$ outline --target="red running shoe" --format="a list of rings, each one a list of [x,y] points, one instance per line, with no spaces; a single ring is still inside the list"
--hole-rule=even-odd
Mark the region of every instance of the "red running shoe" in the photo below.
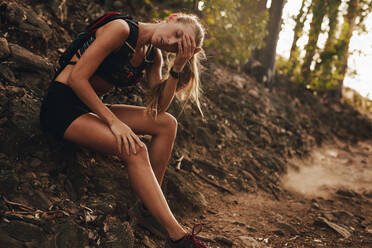
[[[169,238],[167,239],[165,244],[165,248],[208,248],[205,244],[196,238],[196,235],[201,232],[202,228],[202,224],[198,224],[193,227],[192,234],[187,234],[180,240],[175,242],[173,241]],[[195,229],[200,227],[200,229],[196,229],[198,230],[195,233]]]

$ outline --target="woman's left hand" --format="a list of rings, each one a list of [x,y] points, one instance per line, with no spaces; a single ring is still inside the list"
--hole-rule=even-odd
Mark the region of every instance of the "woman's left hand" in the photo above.
[[[183,39],[178,42],[178,50],[174,63],[173,69],[177,72],[181,72],[188,61],[194,56],[195,52],[196,45],[194,39],[188,35],[183,35]]]

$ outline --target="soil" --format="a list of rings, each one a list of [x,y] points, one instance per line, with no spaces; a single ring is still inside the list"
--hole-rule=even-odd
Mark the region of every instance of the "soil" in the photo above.
[[[202,234],[211,239],[219,240],[219,244],[211,244],[211,247],[364,247],[372,247],[371,219],[372,215],[372,177],[371,173],[372,159],[372,141],[367,141],[351,146],[346,145],[341,142],[337,144],[326,144],[319,148],[315,148],[306,160],[294,159],[288,162],[294,164],[287,174],[283,176],[282,183],[286,190],[278,197],[262,192],[255,194],[244,193],[240,192],[232,195],[228,194],[215,194],[215,191],[205,184],[200,186],[208,197],[209,207],[207,213],[199,217],[199,221],[205,224]],[[347,238],[319,220],[318,217],[331,219],[336,224],[346,229],[351,235]],[[190,228],[196,220],[191,220],[187,222]]]

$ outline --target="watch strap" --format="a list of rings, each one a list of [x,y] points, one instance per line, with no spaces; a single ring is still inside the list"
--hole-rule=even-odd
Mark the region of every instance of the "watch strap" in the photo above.
[[[176,72],[172,69],[174,68],[172,67],[169,73],[170,73],[170,75],[174,78],[179,79],[180,77],[180,72]]]

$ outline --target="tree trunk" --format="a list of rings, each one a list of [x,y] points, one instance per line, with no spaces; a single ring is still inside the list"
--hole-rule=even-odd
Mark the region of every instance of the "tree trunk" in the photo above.
[[[199,4],[200,1],[198,0],[193,0],[193,11],[196,15],[200,15]]]
[[[314,56],[316,51],[318,39],[321,31],[321,27],[327,8],[327,1],[319,0],[313,0],[312,11],[313,15],[309,33],[309,39],[307,45],[305,46],[306,54],[304,60],[304,62],[301,68],[302,75],[304,79],[304,83],[306,84],[309,82],[310,72],[310,67]]]
[[[267,28],[268,34],[265,39],[265,46],[259,53],[259,60],[265,69],[267,78],[267,82],[271,82],[273,77],[275,73],[275,66],[276,52],[277,44],[281,27],[282,19],[282,14],[285,3],[285,0],[276,0],[272,1],[269,12],[269,22]]]
[[[342,49],[342,52],[340,58],[341,63],[340,64],[338,69],[340,77],[338,81],[338,91],[340,99],[342,98],[342,94],[344,78],[347,70],[348,59],[349,55],[349,46],[353,31],[355,27],[355,22],[359,12],[359,0],[350,0],[348,3],[348,9],[347,13],[344,17],[344,22],[341,34],[339,45]]]
[[[257,5],[257,11],[258,13],[263,11],[266,10],[267,0],[259,0],[258,4]]]
[[[294,30],[294,36],[290,52],[290,61],[293,59],[294,53],[297,49],[297,42],[300,37],[303,30],[304,25],[307,15],[308,14],[304,15],[304,8],[307,1],[308,0],[303,0],[302,3],[299,14],[297,15],[295,20],[296,24]]]
[[[333,81],[333,68],[334,55],[336,55],[336,51],[335,47],[336,41],[336,35],[338,28],[338,20],[339,8],[342,1],[336,0],[330,1],[327,13],[329,20],[329,28],[327,40],[323,51],[320,55],[320,62],[316,64],[315,71],[320,71],[320,77],[318,81],[322,83],[321,87],[325,89],[328,81]]]
[[[302,36],[304,24],[310,11],[311,7],[312,6],[308,7],[306,14],[305,11],[305,5],[308,0],[303,0],[302,3],[299,14],[296,16],[295,20],[296,24],[294,29],[294,33],[293,40],[290,52],[289,63],[290,67],[288,73],[289,76],[292,76],[295,69],[298,66],[299,62],[299,57],[300,55],[298,50],[297,43],[298,39]]]

